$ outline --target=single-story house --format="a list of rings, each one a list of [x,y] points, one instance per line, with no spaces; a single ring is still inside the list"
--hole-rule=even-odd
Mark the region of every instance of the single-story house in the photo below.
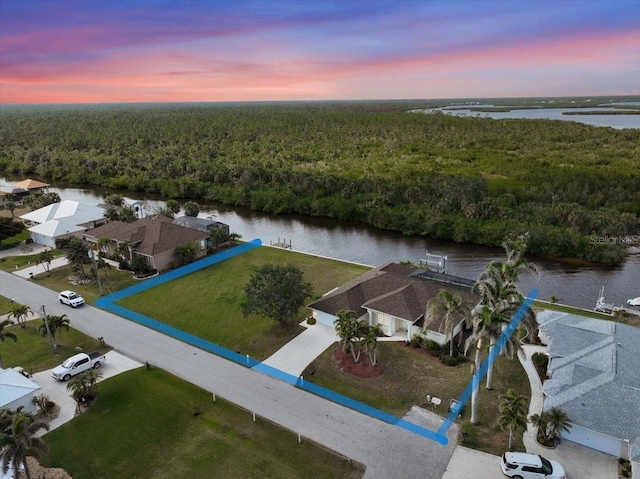
[[[41,388],[39,385],[19,372],[12,369],[0,369],[0,408],[15,410],[22,405],[25,412],[36,413],[37,409],[33,402],[34,393]]]
[[[226,239],[229,235],[229,225],[214,220],[188,216],[185,215],[174,219],[173,224],[202,231],[208,233],[210,236],[207,241],[207,246],[214,247],[214,239],[212,238],[215,230],[219,230]]]
[[[542,339],[549,339],[547,352],[550,357],[548,373],[551,377],[543,383],[544,411],[556,406],[567,414],[573,425],[569,432],[563,432],[561,437],[632,462],[635,478],[640,474],[640,329],[613,321],[601,320],[561,312],[545,311],[537,315]]]
[[[60,202],[51,204],[20,216],[30,233],[34,243],[55,248],[56,240],[71,236],[75,233],[103,224],[107,221],[104,208],[69,200],[64,200]]]
[[[317,321],[333,327],[339,310],[353,310],[358,318],[365,318],[370,325],[380,324],[386,336],[396,337],[400,340],[410,340],[414,334],[420,333],[441,345],[446,344],[450,339],[444,335],[444,320],[439,316],[425,322],[426,304],[444,288],[458,293],[472,306],[477,303],[478,297],[470,292],[470,288],[437,281],[449,277],[431,272],[426,279],[427,270],[417,269],[412,266],[394,263],[387,263],[371,270],[346,284],[335,289],[309,305]],[[464,320],[460,319],[453,327],[453,338],[462,330]]]
[[[175,261],[174,253],[176,248],[192,243],[197,246],[197,258],[206,255],[206,241],[209,236],[208,233],[173,224],[172,219],[161,215],[157,215],[137,220],[131,223],[125,223],[118,221],[113,221],[85,232],[82,236],[97,249],[97,243],[102,238],[106,238],[111,241],[102,248],[108,255],[113,255],[120,244],[124,243],[128,245],[130,259],[136,256],[144,256],[150,267],[160,271],[169,269]]]

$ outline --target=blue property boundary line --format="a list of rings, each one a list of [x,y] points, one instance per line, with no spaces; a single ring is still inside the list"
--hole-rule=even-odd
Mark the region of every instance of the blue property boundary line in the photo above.
[[[230,249],[176,269],[96,300],[95,304],[108,311],[178,340],[290,384],[296,387],[377,419],[396,426],[444,445],[448,443],[446,434],[457,416],[457,412],[452,410],[438,431],[433,431],[308,381],[267,365],[250,357],[231,350],[116,304],[115,302],[157,286],[164,284],[194,272],[260,247],[262,243],[258,238]],[[477,387],[491,365],[497,358],[499,352],[519,324],[530,305],[539,292],[535,288],[521,306],[480,368],[459,399],[462,404],[467,402],[473,391],[473,384]]]
[[[472,379],[458,399],[459,406],[452,409],[438,431],[439,434],[445,434],[454,422],[460,411],[470,398],[475,389],[477,389],[490,368],[496,360],[506,343],[515,331],[524,317],[527,311],[539,293],[538,289],[534,288],[530,292],[494,345],[490,350],[489,354],[475,373]]]

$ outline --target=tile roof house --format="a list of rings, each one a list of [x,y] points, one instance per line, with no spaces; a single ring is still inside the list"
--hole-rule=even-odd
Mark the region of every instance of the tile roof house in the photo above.
[[[425,323],[425,312],[428,301],[436,296],[444,288],[458,293],[472,305],[479,300],[467,288],[441,283],[419,277],[424,271],[411,266],[392,263],[387,263],[369,271],[348,283],[328,293],[308,306],[312,311],[317,321],[333,326],[340,310],[353,310],[358,318],[366,318],[370,325],[380,324],[386,336],[393,336],[401,340],[410,340],[413,335],[424,331],[426,337],[442,345],[448,342],[449,338],[444,336],[444,323],[441,317],[434,318]],[[463,325],[461,319],[452,332],[454,338],[461,330]]]
[[[86,204],[71,200],[64,200],[60,202],[51,204],[20,216],[30,233],[34,243],[56,248],[55,241],[58,239],[71,236],[75,233],[95,227],[106,222],[105,209],[95,206]]]
[[[543,383],[544,411],[556,406],[566,412],[573,425],[568,433],[562,433],[562,437],[623,459],[634,461],[633,471],[640,471],[640,329],[613,321],[599,320],[566,313],[544,311],[537,316],[540,325],[541,337],[550,337],[547,351],[550,356],[548,372],[552,377]]]
[[[169,269],[175,261],[174,252],[176,248],[192,243],[197,245],[197,258],[206,255],[206,240],[209,236],[208,233],[173,224],[172,219],[161,215],[137,220],[131,223],[125,223],[118,221],[113,221],[88,231],[82,236],[91,243],[97,244],[99,239],[104,238],[111,240],[111,244],[106,246],[108,254],[113,254],[118,244],[126,242],[129,246],[131,256],[144,256],[151,267],[159,271]]]
[[[9,369],[0,369],[0,408],[15,410],[22,405],[25,412],[34,413],[38,411],[32,401],[35,391],[41,389],[39,385],[19,372]]]

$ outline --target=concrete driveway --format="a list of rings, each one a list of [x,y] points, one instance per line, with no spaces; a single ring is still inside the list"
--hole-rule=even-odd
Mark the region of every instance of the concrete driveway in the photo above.
[[[320,323],[311,326],[290,341],[262,363],[279,370],[298,377],[310,363],[330,346],[339,340],[334,328]]]
[[[59,416],[50,423],[50,429],[52,430],[69,421],[75,416],[76,404],[75,400],[70,396],[66,390],[67,383],[55,380],[51,375],[53,371],[50,369],[33,374],[33,379],[41,388],[36,395],[45,394],[60,407],[60,411]],[[102,380],[109,378],[126,371],[142,366],[141,362],[132,359],[116,351],[109,351],[106,355],[106,362],[100,367],[103,374]]]

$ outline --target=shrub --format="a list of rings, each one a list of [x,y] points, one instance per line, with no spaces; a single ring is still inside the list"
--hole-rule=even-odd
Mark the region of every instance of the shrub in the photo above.
[[[307,319],[306,321],[308,325],[315,325],[316,323],[316,318],[312,316],[308,318]]]
[[[411,339],[410,344],[411,346],[415,348],[419,348],[423,346],[424,338],[418,334],[414,334]]]
[[[543,353],[537,352],[532,355],[532,360],[541,379],[542,380],[546,379],[547,375],[547,368],[549,359],[547,355]]]
[[[432,340],[427,339],[423,341],[423,347],[427,350],[430,355],[435,357],[440,355],[441,350],[441,346],[439,344]]]
[[[448,366],[455,366],[465,361],[465,357],[461,355],[457,356],[444,355],[440,357],[440,361],[444,364]]]

